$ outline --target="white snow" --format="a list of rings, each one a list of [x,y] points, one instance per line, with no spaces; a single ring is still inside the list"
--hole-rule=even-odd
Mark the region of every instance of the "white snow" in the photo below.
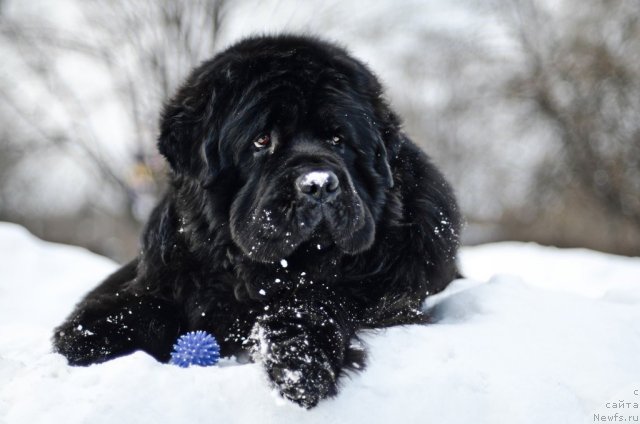
[[[159,363],[141,352],[100,365],[83,368],[69,367],[62,356],[50,353],[50,334],[79,298],[117,265],[82,249],[39,241],[18,226],[0,223],[0,423],[160,423],[203,422],[246,423],[504,423],[587,423],[613,416],[638,417],[640,410],[632,407],[640,401],[640,259],[619,257],[583,250],[562,250],[529,244],[505,243],[463,249],[462,268],[470,278],[456,281],[443,293],[432,297],[426,304],[439,322],[426,326],[406,326],[362,334],[369,353],[368,368],[343,379],[340,394],[308,412],[277,397],[269,387],[258,364],[238,365],[233,360],[223,360],[218,367],[184,369]]]
[[[329,178],[329,173],[321,171],[313,171],[304,175],[301,183],[304,185],[312,185],[314,184],[321,187],[324,186]]]

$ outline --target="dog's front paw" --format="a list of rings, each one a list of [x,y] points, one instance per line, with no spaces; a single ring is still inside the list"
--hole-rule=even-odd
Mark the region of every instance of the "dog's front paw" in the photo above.
[[[123,314],[115,314],[101,319],[97,319],[82,311],[57,328],[54,333],[53,340],[54,351],[63,355],[67,358],[70,365],[79,365],[83,366],[103,362],[127,350],[128,345],[132,344],[133,328],[119,324]]]
[[[67,358],[70,365],[89,365],[102,362],[140,350],[145,351],[160,361],[168,361],[172,342],[178,333],[179,324],[175,317],[174,309],[168,304],[152,298],[116,296],[111,298],[107,297],[85,300],[64,323],[55,330],[52,341],[54,350]]]
[[[252,348],[254,359],[261,361],[265,368],[268,378],[283,397],[290,400],[307,409],[314,407],[321,400],[336,393],[336,373],[327,354],[313,343],[306,334],[302,333],[289,338],[271,337],[258,324],[252,335]]]

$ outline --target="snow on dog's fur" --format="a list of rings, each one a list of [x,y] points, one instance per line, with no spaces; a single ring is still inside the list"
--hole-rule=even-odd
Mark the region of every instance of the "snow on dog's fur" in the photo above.
[[[399,128],[399,120],[385,101],[378,81],[366,67],[339,47],[306,36],[255,37],[238,43],[197,68],[166,107],[162,118],[159,148],[171,166],[171,186],[152,214],[143,235],[140,255],[93,290],[54,334],[54,346],[71,364],[84,365],[105,361],[140,349],[165,362],[177,337],[186,331],[205,330],[217,336],[224,357],[248,352],[263,365],[270,380],[283,397],[309,408],[337,391],[337,381],[345,367],[363,368],[364,350],[351,348],[356,330],[422,321],[420,306],[428,295],[441,291],[457,274],[455,262],[458,245],[459,218],[453,194],[441,174]]]

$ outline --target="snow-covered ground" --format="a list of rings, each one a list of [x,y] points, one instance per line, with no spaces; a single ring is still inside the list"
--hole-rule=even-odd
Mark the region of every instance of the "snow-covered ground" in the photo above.
[[[63,357],[50,353],[50,333],[85,292],[116,267],[115,263],[78,248],[42,242],[18,226],[0,223],[0,423],[181,423],[185,422],[250,423],[586,423],[616,416],[639,421],[640,385],[640,258],[621,258],[583,250],[562,250],[518,243],[505,243],[464,249],[461,260],[467,279],[454,282],[446,292],[429,300],[427,305],[440,320],[436,325],[395,328],[363,335],[371,353],[368,370],[343,379],[341,394],[309,412],[279,399],[269,388],[258,364],[238,365],[229,360],[216,367],[184,369],[159,363],[142,353],[87,368],[70,368]]]

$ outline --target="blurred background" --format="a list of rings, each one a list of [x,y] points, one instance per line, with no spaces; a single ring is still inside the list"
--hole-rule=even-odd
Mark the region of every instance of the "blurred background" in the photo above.
[[[640,255],[640,3],[636,0],[399,0],[378,1],[354,0],[45,0],[0,0],[0,220],[21,223],[43,239],[80,245],[123,262],[136,253],[140,228],[164,188],[166,165],[155,149],[159,110],[193,66],[246,35],[287,31],[315,34],[343,44],[383,79],[389,100],[404,119],[406,132],[432,156],[456,189],[466,220],[464,243],[471,244],[502,240],[524,240],[565,247],[581,246],[624,255]]]

